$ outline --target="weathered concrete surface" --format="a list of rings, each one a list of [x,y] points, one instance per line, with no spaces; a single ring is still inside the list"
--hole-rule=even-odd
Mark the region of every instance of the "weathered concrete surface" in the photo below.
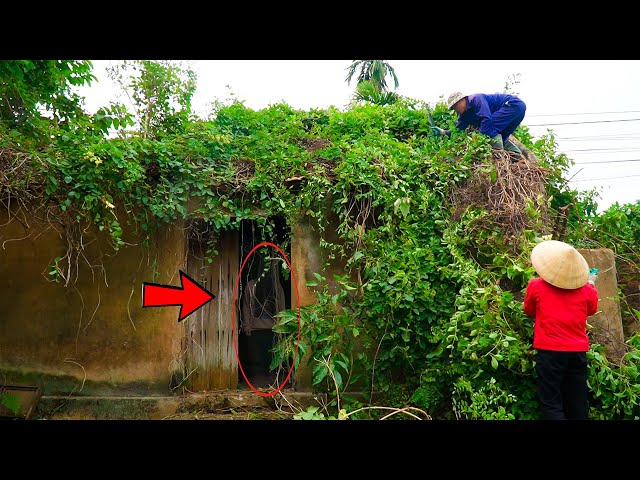
[[[38,420],[44,419],[49,420],[152,420],[168,418],[175,414],[181,403],[180,399],[175,397],[153,396],[124,396],[120,397],[108,396],[83,396],[79,397],[59,395],[60,396],[43,396],[37,406],[36,414],[31,419]]]
[[[317,228],[312,225],[308,217],[302,216],[292,230],[291,237],[291,260],[293,272],[297,281],[300,300],[300,306],[312,305],[318,301],[313,287],[306,287],[306,281],[316,281],[314,272],[318,273],[326,278],[331,290],[337,285],[333,275],[345,275],[345,261],[337,258],[328,259],[321,249],[321,235]],[[302,361],[296,373],[296,391],[313,391],[312,378],[312,366],[307,365],[309,354]],[[341,245],[342,241],[336,231],[336,227],[340,222],[336,215],[329,210],[330,201],[326,200],[326,216],[327,228],[323,233],[327,242]],[[296,308],[296,291],[292,283],[292,308]]]
[[[141,393],[155,391],[167,393],[172,370],[176,367],[182,329],[177,321],[178,307],[156,308],[142,308],[142,289],[143,281],[176,285],[185,257],[185,236],[181,228],[169,228],[156,236],[153,248],[146,248],[141,245],[141,239],[127,223],[126,215],[119,215],[123,230],[123,240],[128,243],[115,255],[105,236],[90,229],[85,232],[83,253],[94,268],[89,267],[81,256],[77,261],[77,276],[73,269],[69,287],[50,281],[49,267],[57,256],[64,257],[67,250],[67,239],[48,224],[33,219],[18,221],[4,210],[0,215],[0,322],[0,367],[5,382],[29,380],[43,385],[43,394],[74,392],[88,395],[97,390],[114,393],[134,387]]]
[[[599,296],[598,310],[596,314],[588,318],[588,323],[594,327],[590,332],[590,339],[604,346],[608,359],[614,363],[618,363],[621,359],[625,352],[624,335],[619,300],[614,251],[610,249],[577,249],[586,260],[590,268],[597,268],[599,273],[595,283]]]
[[[19,220],[4,210],[0,215],[0,278],[0,340],[0,374],[5,383],[26,385],[41,384],[45,395],[149,395],[175,393],[170,387],[184,375],[184,352],[185,328],[177,320],[179,307],[142,308],[143,281],[179,286],[179,270],[186,270],[188,246],[185,229],[180,225],[164,227],[151,241],[151,247],[144,247],[133,226],[127,226],[127,214],[118,213],[126,245],[116,254],[104,236],[90,227],[85,231],[83,254],[93,267],[89,267],[81,256],[78,263],[72,262],[72,278],[69,287],[50,281],[49,268],[56,257],[65,257],[68,243],[63,231],[59,232],[46,222]],[[306,281],[314,279],[313,272],[320,272],[333,285],[333,274],[344,274],[344,264],[333,260],[329,268],[320,248],[320,235],[315,226],[303,217],[292,233],[291,261],[298,287],[297,292],[293,283],[291,292],[292,308],[296,308],[298,296],[301,307],[318,301],[312,289],[306,287]],[[296,390],[312,392],[311,371],[304,360],[296,375]],[[328,227],[326,234],[331,242],[340,242],[334,227]],[[221,292],[216,292],[219,303],[225,300]],[[337,225],[337,219],[329,218],[329,225]]]
[[[622,319],[625,338],[628,338],[640,331],[640,320],[632,310],[640,311],[640,267],[634,263],[629,261],[625,261],[618,258],[617,268],[618,284],[621,291],[622,299]]]
[[[293,227],[291,234],[291,266],[297,285],[297,292],[293,281],[292,283],[291,300],[291,308],[297,308],[296,300],[298,295],[300,308],[317,302],[317,298],[306,282],[315,279],[312,272],[321,272],[323,267],[321,256],[319,252],[319,240],[318,235],[308,223],[302,221]],[[312,390],[311,368],[307,366],[309,354],[303,357],[295,374],[295,381],[296,389],[302,391],[308,391]]]
[[[309,393],[285,391],[270,397],[264,397],[251,391],[222,390],[204,393],[179,396],[88,396],[81,397],[73,396],[43,396],[38,404],[33,419],[64,420],[216,420],[224,419],[245,420],[278,419],[292,419],[294,414],[305,410],[310,406],[321,406],[327,403],[326,395],[316,395]]]

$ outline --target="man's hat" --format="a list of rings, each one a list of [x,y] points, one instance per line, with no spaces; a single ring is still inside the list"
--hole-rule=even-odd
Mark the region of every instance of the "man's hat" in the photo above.
[[[449,95],[447,102],[447,105],[450,110],[459,100],[469,95],[464,94],[460,92],[454,92]]]
[[[546,240],[536,245],[531,252],[531,262],[535,270],[539,276],[549,283],[557,287],[565,289],[574,289],[579,288],[587,283],[589,275],[589,267],[587,262],[583,256],[572,246],[564,242],[553,240]]]

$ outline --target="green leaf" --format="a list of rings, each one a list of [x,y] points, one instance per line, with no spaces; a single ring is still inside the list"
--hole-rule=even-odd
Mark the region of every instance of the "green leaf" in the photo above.
[[[343,380],[341,375],[337,370],[333,372],[337,385],[338,390],[342,390],[343,386]]]
[[[336,360],[336,362],[335,363],[339,365],[346,371],[348,370],[348,365],[345,361],[341,360]]]
[[[313,369],[312,374],[312,384],[316,385],[326,378],[328,371],[327,366],[322,363],[317,363]]]
[[[0,393],[0,404],[3,405],[13,413],[13,415],[18,415],[20,408],[20,401],[19,396],[6,393]]]
[[[409,204],[407,203],[401,203],[399,206],[399,208],[404,218],[405,217],[408,215],[410,208]]]
[[[493,356],[491,362],[491,366],[495,369],[499,368],[498,367],[498,361],[495,356]]]

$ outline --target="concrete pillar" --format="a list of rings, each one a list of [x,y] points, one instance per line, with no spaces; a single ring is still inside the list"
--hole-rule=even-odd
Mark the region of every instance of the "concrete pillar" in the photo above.
[[[596,342],[604,346],[609,362],[618,363],[624,355],[625,349],[623,327],[618,292],[615,258],[613,250],[609,249],[577,249],[588,262],[590,268],[597,268],[599,272],[595,285],[599,295],[599,303],[597,313],[588,318],[588,323],[594,327],[589,334],[592,342]]]
[[[305,285],[307,281],[315,279],[312,272],[321,272],[323,267],[319,247],[319,239],[317,234],[308,223],[302,217],[300,222],[293,227],[291,234],[291,266],[297,282],[300,306],[310,305],[317,302],[317,298],[311,289]],[[301,361],[295,375],[296,379],[296,391],[312,391],[312,368],[307,366],[308,354]],[[291,302],[292,308],[297,308],[295,286],[292,281]]]

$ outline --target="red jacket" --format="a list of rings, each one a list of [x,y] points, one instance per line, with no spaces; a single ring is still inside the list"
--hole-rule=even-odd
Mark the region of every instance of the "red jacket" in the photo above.
[[[534,329],[533,348],[558,351],[575,351],[580,352],[589,350],[589,342],[586,330],[587,317],[592,315],[596,312],[598,304],[598,294],[595,286],[589,283],[577,289],[564,289],[553,286],[541,278],[532,278],[527,286],[523,305],[523,309],[526,314],[534,318]]]

